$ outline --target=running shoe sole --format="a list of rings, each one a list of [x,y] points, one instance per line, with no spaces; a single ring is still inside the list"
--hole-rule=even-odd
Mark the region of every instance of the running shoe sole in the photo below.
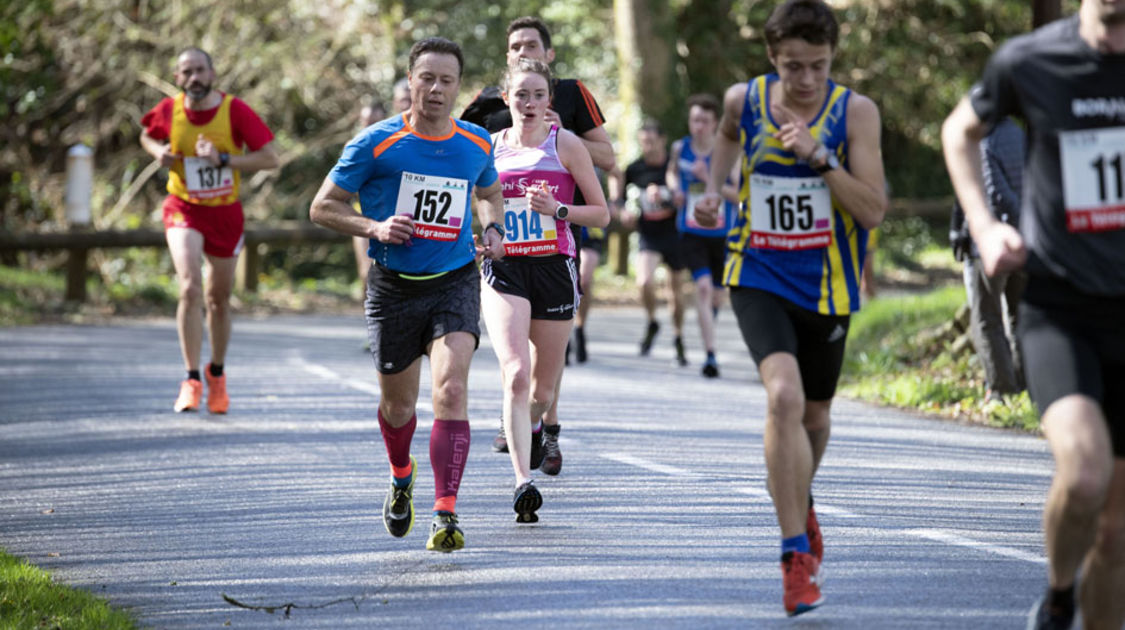
[[[517,515],[516,521],[519,523],[535,523],[539,521],[536,511],[541,507],[543,502],[541,493],[537,489],[532,482],[527,482],[517,489],[513,504],[513,508]]]
[[[383,523],[388,533],[394,537],[400,538],[404,537],[411,531],[415,521],[415,512],[413,504],[413,489],[417,471],[417,465],[415,457],[411,455],[411,478],[406,490],[409,497],[408,514],[400,518],[395,518],[391,510],[396,488],[392,482],[385,498],[383,509]],[[398,527],[391,527],[409,519],[405,529],[400,531]]]
[[[465,543],[463,533],[456,525],[450,524],[446,524],[433,531],[426,545],[426,549],[432,551],[445,553],[449,553],[463,548]]]

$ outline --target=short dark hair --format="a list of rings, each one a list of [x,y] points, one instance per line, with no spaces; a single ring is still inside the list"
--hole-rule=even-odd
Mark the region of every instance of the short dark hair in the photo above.
[[[516,19],[509,23],[507,30],[507,36],[510,36],[514,31],[526,28],[532,28],[538,31],[544,49],[548,50],[552,48],[551,41],[551,36],[548,28],[544,22],[537,17],[531,16],[525,16]]]
[[[693,107],[697,106],[704,110],[712,113],[717,120],[720,116],[721,110],[720,102],[714,95],[707,93],[699,93],[690,96],[687,100],[687,105],[689,110]]]
[[[208,68],[213,70],[214,68],[211,56],[204,50],[198,47],[190,46],[180,51],[176,57],[177,60],[185,54],[194,53],[199,53],[205,58]]]
[[[409,69],[412,73],[417,59],[417,58],[426,53],[448,54],[456,57],[459,66],[458,73],[458,79],[462,76],[464,64],[464,59],[460,46],[456,43],[450,40],[440,37],[431,37],[419,41],[414,44],[410,50],[408,64]]]
[[[516,62],[508,66],[502,79],[501,86],[505,94],[509,91],[512,77],[516,74],[522,72],[538,74],[546,79],[548,87],[548,91],[549,97],[553,97],[553,90],[554,86],[550,69],[546,63],[538,60],[526,58],[519,58]]]
[[[665,135],[662,127],[656,119],[652,118],[646,118],[639,131],[642,132],[650,132],[662,137]]]
[[[814,45],[828,44],[834,51],[838,42],[839,26],[832,10],[821,0],[788,0],[773,11],[766,22],[764,30],[768,47],[774,51],[784,39],[798,38]]]

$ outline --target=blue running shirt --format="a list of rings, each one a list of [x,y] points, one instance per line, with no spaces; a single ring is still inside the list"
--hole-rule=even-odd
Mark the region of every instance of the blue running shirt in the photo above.
[[[717,224],[713,227],[703,227],[694,219],[694,206],[703,193],[706,184],[694,175],[692,169],[697,157],[691,146],[691,136],[686,136],[681,140],[679,160],[676,166],[679,172],[680,188],[686,202],[678,209],[677,228],[681,233],[690,233],[705,237],[725,237],[730,229],[733,221],[735,205],[724,198],[722,205],[722,211],[718,216]],[[710,169],[711,156],[707,155],[702,158]]]
[[[769,92],[779,79],[776,74],[760,76],[750,81],[740,123],[743,154],[739,212],[728,238],[728,255],[723,277],[725,285],[757,288],[778,295],[807,310],[826,315],[846,315],[860,309],[859,282],[869,233],[839,206],[823,179],[807,164],[785,149],[776,137],[780,127],[769,112]],[[837,156],[842,168],[848,169],[846,113],[851,90],[830,81],[823,108],[808,125],[812,136]]]
[[[388,245],[371,238],[368,255],[381,265],[397,272],[411,274],[434,274],[462,267],[474,259],[475,251],[471,232],[472,216],[470,201],[474,186],[488,187],[497,181],[490,138],[484,129],[471,123],[451,119],[454,128],[444,137],[422,136],[412,129],[403,114],[377,123],[365,129],[349,142],[329,176],[337,186],[358,196],[362,213],[371,219],[383,221],[395,214],[409,214],[415,219],[415,233],[405,245]]]

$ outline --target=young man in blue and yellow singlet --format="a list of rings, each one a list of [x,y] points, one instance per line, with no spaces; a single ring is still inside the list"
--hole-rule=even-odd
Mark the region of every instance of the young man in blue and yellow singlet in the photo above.
[[[384,526],[393,537],[406,537],[414,523],[413,488],[418,466],[409,451],[417,420],[415,413],[423,355],[429,355],[434,417],[428,448],[436,488],[428,550],[449,552],[465,546],[455,509],[470,444],[467,399],[469,365],[480,338],[480,279],[474,259],[475,253],[490,258],[503,257],[503,202],[489,134],[477,125],[452,119],[450,115],[460,87],[464,60],[459,45],[440,37],[417,41],[410,51],[408,76],[412,99],[410,111],[368,127],[349,142],[333,170],[328,174],[309,210],[312,221],[340,232],[369,238],[373,266],[368,274],[365,306],[370,343],[381,393],[377,416],[393,476],[383,507]],[[474,248],[470,196],[475,192],[482,227],[478,247]],[[349,203],[357,195],[363,214],[356,214]]]
[[[881,224],[887,205],[880,142],[880,116],[876,105],[869,99],[828,79],[838,36],[838,24],[830,9],[820,0],[789,0],[773,11],[765,26],[768,55],[777,72],[728,89],[706,193],[695,209],[700,224],[713,224],[722,200],[718,188],[741,152],[743,158],[740,211],[728,240],[729,252],[724,277],[739,324],[767,391],[768,405],[764,438],[769,487],[782,534],[783,602],[788,615],[801,614],[822,604],[817,577],[824,550],[810,497],[811,483],[830,436],[830,408],[842,362],[850,314],[860,307],[859,287],[868,231]]]
[[[141,146],[170,171],[162,210],[168,246],[179,284],[177,327],[186,374],[173,408],[177,412],[194,411],[200,407],[204,378],[208,387],[207,404],[210,413],[227,413],[229,405],[224,364],[231,333],[230,299],[237,260],[243,241],[243,213],[239,196],[242,173],[276,168],[279,163],[273,144],[273,134],[254,111],[239,98],[212,89],[216,74],[209,54],[192,46],[177,55],[174,80],[183,93],[164,99],[142,117]],[[200,371],[204,309],[209,334],[211,361]],[[203,273],[204,260],[209,270]]]

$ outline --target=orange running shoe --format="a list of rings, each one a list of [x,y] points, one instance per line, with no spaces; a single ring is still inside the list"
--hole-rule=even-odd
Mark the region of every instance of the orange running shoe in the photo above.
[[[810,554],[799,552],[786,552],[782,557],[783,582],[784,592],[783,601],[786,612],[790,616],[798,615],[814,609],[824,602],[817,582],[818,564],[815,558]]]
[[[199,380],[191,379],[185,379],[181,384],[180,392],[174,406],[174,412],[194,411],[198,409],[201,401],[203,385]]]
[[[228,411],[229,405],[229,398],[226,388],[226,375],[224,374],[217,377],[211,375],[210,368],[210,363],[204,368],[203,372],[207,381],[208,391],[208,395],[207,402],[209,411],[213,414],[224,414]]]
[[[806,527],[806,531],[809,543],[810,553],[817,561],[818,567],[823,563],[824,547],[820,529],[816,514],[811,502],[810,496],[810,505],[807,518]]]

